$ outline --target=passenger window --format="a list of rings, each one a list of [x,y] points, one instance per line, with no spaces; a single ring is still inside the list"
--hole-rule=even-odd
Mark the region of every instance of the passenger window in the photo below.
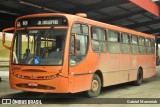
[[[130,40],[130,35],[125,33],[122,33],[121,40],[122,38],[122,52],[125,54],[130,54],[131,53],[130,44],[129,46]]]
[[[131,44],[132,54],[139,54],[138,41],[138,36],[134,35],[131,35]]]
[[[134,45],[138,44],[138,37],[136,35],[132,35],[131,38],[131,44],[136,44]]]
[[[147,38],[146,38],[145,42],[147,55],[148,54],[152,54],[153,52],[151,45],[151,39]]]
[[[146,54],[145,42],[145,38],[143,37],[139,37],[139,50],[140,54]]]
[[[152,54],[156,53],[155,52],[155,40],[153,39],[151,39],[151,42]]]
[[[77,23],[73,25],[71,33],[70,48],[70,64],[71,66],[75,65],[80,62],[85,58],[88,48],[88,39],[89,41],[88,36],[88,26],[84,24],[81,24]]]
[[[115,53],[116,54],[121,53],[120,39],[120,33],[116,31],[110,30],[108,30],[108,49],[110,53]]]
[[[143,37],[139,37],[139,45],[144,46],[145,44],[145,38]]]
[[[151,40],[148,38],[147,37],[145,42],[146,46],[151,46]]]
[[[129,44],[130,40],[129,38],[129,34],[123,33],[122,34],[122,43]]]
[[[119,37],[119,33],[118,32],[109,30],[108,35],[108,41],[113,42],[120,42],[119,39],[120,41]]]
[[[107,51],[106,42],[106,33],[105,29],[100,28],[96,27],[92,27],[91,29],[92,35],[92,48],[94,52],[106,52]]]

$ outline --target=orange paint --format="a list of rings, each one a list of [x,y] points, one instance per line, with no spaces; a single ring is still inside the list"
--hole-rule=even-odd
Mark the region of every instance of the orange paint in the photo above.
[[[68,20],[68,29],[65,46],[64,53],[64,58],[62,66],[39,66],[33,65],[35,66],[25,65],[16,65],[12,64],[12,57],[13,55],[11,51],[10,62],[10,68],[9,72],[10,86],[15,89],[21,90],[38,92],[53,93],[73,93],[83,91],[90,90],[91,86],[91,83],[93,75],[96,71],[101,71],[103,80],[102,81],[103,87],[136,80],[137,76],[137,72],[139,67],[143,67],[144,79],[152,76],[156,73],[155,64],[155,54],[149,55],[144,55],[136,54],[138,55],[128,54],[112,54],[107,51],[106,53],[97,53],[93,52],[91,42],[91,32],[89,35],[89,43],[88,50],[84,59],[79,63],[73,66],[69,66],[69,57],[71,30],[73,23],[78,21],[78,22],[87,24],[89,27],[89,33],[92,26],[96,26],[107,29],[111,29],[119,32],[123,32],[136,35],[145,37],[155,39],[155,36],[146,34],[128,29],[123,28],[103,23],[80,17],[74,15],[62,14],[54,13],[56,14],[39,14],[23,16],[17,19],[15,23],[20,19],[33,17],[34,18],[39,17],[39,18],[43,17],[54,16],[65,16]],[[38,27],[34,26],[29,29],[43,29],[42,27]],[[17,28],[14,30],[25,30],[22,28]],[[12,50],[13,48],[13,41],[12,43]]]
[[[151,13],[155,15],[155,16],[159,16],[159,6],[151,0],[144,0],[146,1],[142,0],[130,0],[130,2],[131,2],[146,10]]]

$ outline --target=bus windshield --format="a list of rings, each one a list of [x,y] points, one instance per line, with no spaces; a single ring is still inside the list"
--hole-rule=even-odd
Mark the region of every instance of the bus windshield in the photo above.
[[[58,29],[52,28],[48,29],[44,29],[26,30],[17,30],[15,34],[14,40],[13,51],[12,49],[13,54],[13,58],[12,63],[15,64],[35,65],[62,65],[64,51],[65,37],[66,39],[67,29],[65,28]]]

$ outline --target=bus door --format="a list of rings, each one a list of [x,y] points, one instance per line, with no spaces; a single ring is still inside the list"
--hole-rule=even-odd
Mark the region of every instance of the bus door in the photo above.
[[[70,43],[69,60],[69,74],[73,76],[72,81],[73,82],[72,87],[73,87],[72,92],[77,92],[85,90],[85,88],[87,88],[86,84],[88,83],[89,78],[87,78],[87,73],[89,70],[89,66],[90,66],[88,62],[86,57],[88,49],[89,44],[88,40],[89,42],[88,30],[88,26],[84,24],[75,23],[72,28],[71,35]]]

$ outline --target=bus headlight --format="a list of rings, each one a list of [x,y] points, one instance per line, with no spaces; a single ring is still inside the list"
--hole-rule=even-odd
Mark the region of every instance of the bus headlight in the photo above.
[[[54,79],[56,77],[52,75],[51,78],[52,79]]]
[[[49,79],[48,75],[47,77],[46,75],[45,79]]]

